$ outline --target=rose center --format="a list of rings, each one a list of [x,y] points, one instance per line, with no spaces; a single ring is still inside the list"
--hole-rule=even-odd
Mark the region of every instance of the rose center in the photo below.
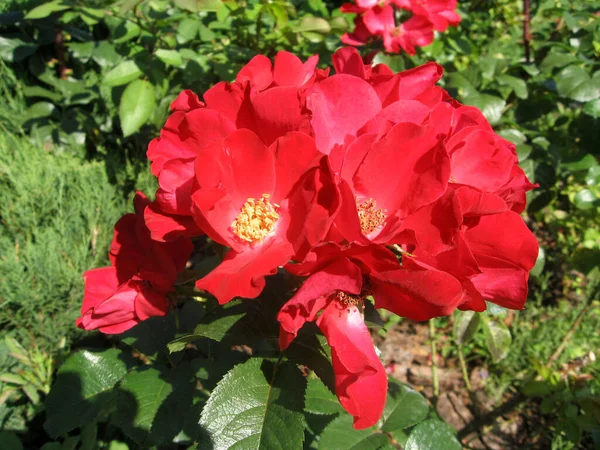
[[[370,198],[362,202],[360,202],[357,197],[356,201],[357,209],[362,232],[366,236],[385,223],[386,215],[385,210],[381,208],[377,208],[377,204],[375,200]]]
[[[344,293],[346,292],[339,292],[337,295],[337,300],[345,307],[354,306],[358,306],[362,304],[363,300],[360,296]]]
[[[241,239],[247,242],[252,243],[260,242],[273,232],[277,221],[280,217],[278,213],[279,205],[269,202],[270,194],[263,194],[260,199],[249,198],[242,207],[240,212],[231,225],[233,233]]]

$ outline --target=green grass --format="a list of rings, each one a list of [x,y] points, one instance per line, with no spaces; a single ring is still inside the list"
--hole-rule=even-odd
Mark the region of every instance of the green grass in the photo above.
[[[76,331],[73,322],[78,313],[82,295],[82,272],[89,268],[107,264],[107,247],[111,239],[113,225],[125,208],[123,199],[115,187],[109,183],[103,162],[84,162],[71,152],[51,153],[23,136],[0,131],[0,263],[0,327],[22,340],[34,339],[42,348],[55,349],[63,337],[72,338]]]

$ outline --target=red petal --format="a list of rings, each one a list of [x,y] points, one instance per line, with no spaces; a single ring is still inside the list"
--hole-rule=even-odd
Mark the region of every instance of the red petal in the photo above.
[[[279,51],[274,58],[273,77],[274,83],[279,86],[288,86],[299,87],[307,81],[314,73],[314,65],[311,72],[311,64],[309,64],[307,68],[298,57],[293,54],[286,51]]]
[[[494,192],[507,183],[511,174],[513,166],[517,163],[516,157],[508,146],[497,136],[492,132],[481,130],[475,130],[467,137],[461,145],[451,149],[451,175],[457,183],[473,186],[483,191]]]
[[[375,299],[375,307],[386,309],[400,316],[419,321],[427,320],[433,317],[449,315],[462,300],[462,287],[459,281],[447,273],[432,269],[408,270],[404,268],[396,270],[372,274],[372,292]]]
[[[272,65],[270,59],[263,55],[257,55],[250,60],[240,71],[235,80],[241,83],[248,80],[257,90],[261,91],[267,88],[273,82]]]
[[[150,317],[159,316],[163,316],[167,314],[169,307],[168,303],[165,297],[161,294],[148,287],[141,287],[139,293],[135,299],[134,306],[135,312],[140,321],[144,321]]]
[[[308,118],[303,116],[297,88],[292,86],[285,86],[271,88],[255,95],[251,98],[252,112],[254,116],[254,122],[251,127],[266,145],[270,145],[278,138],[289,132],[301,130],[303,128],[309,128],[308,123]],[[302,126],[305,121],[307,126]]]
[[[378,207],[386,209],[389,215],[396,213],[401,217],[405,217],[419,208],[434,201],[444,193],[449,175],[449,160],[444,148],[431,127],[423,127],[408,123],[400,123],[393,128],[386,137],[374,145],[358,169],[354,178],[354,191],[363,197],[376,199]]]
[[[84,314],[89,310],[93,308],[111,296],[116,291],[119,286],[116,270],[114,267],[105,267],[86,271],[83,275],[85,286],[81,313]]]
[[[490,301],[506,308],[519,310],[523,308],[527,298],[528,290],[528,272],[525,270],[504,260],[487,256],[483,256],[477,255],[477,261],[483,272],[471,278],[473,285],[486,300]]]
[[[537,240],[518,214],[510,211],[504,213],[480,217],[478,224],[465,230],[465,238],[471,251],[479,262],[479,255],[490,257],[510,262],[510,264],[528,271],[532,269],[536,262],[538,254],[538,244]]]
[[[273,142],[271,148],[275,156],[275,165],[277,184],[273,196],[276,201],[287,197],[292,188],[306,171],[313,167],[317,167],[323,155],[317,149],[313,138],[303,133],[291,132]]]
[[[200,101],[197,95],[190,90],[183,90],[178,96],[171,104],[169,108],[173,111],[183,111],[185,112],[205,106],[203,102]]]
[[[333,65],[337,74],[343,73],[355,76],[364,79],[367,77],[367,73],[369,69],[364,63],[357,49],[353,47],[345,47],[336,51],[332,58]]]
[[[145,224],[150,231],[152,239],[159,242],[163,242],[172,241],[180,237],[194,237],[204,234],[191,216],[173,215],[165,213],[159,208],[157,204],[153,203],[146,208],[144,215]]]
[[[181,215],[191,215],[191,193],[194,180],[194,159],[173,159],[166,162],[158,177],[159,188],[156,194],[156,202],[163,211],[167,213]]]
[[[322,157],[320,165],[306,172],[294,187],[286,200],[281,202],[282,210],[287,212],[286,217],[282,217],[281,228],[285,230],[286,239],[293,244],[295,251],[294,259],[303,259],[305,254],[313,247],[322,241],[329,231],[340,208],[340,198],[326,157]]]
[[[335,144],[344,144],[347,136],[356,136],[358,130],[380,111],[381,103],[375,92],[368,83],[354,76],[343,74],[337,74],[308,89],[306,95],[306,105],[312,113],[311,123],[314,130],[317,147],[324,153],[328,154]]]
[[[204,98],[209,108],[219,112],[222,114],[233,123],[236,123],[240,109],[244,100],[246,91],[243,86],[238,83],[231,84],[223,81],[217,84],[204,93]]]
[[[282,308],[278,315],[278,320],[281,324],[280,343],[281,350],[285,349],[297,334],[306,321],[314,321],[318,312],[325,306],[328,297],[337,291],[341,291],[357,295],[362,291],[362,275],[360,269],[347,259],[343,258],[333,262],[312,275],[307,279],[297,292]]]
[[[250,298],[255,298],[261,293],[265,285],[265,276],[276,274],[278,267],[287,263],[293,254],[293,250],[290,244],[275,237],[269,241],[255,246],[254,248],[248,247],[241,253],[231,251],[227,253],[223,262],[206,276],[196,282],[196,287],[209,292],[216,297],[220,304],[226,303],[235,297]]]
[[[375,351],[369,331],[365,324],[360,312],[356,306],[344,306],[335,300],[330,302],[317,321],[331,348],[333,366],[336,382],[336,394],[341,404],[348,413],[354,416],[354,429],[363,429],[375,425],[382,415],[385,404],[387,389],[387,374]]]

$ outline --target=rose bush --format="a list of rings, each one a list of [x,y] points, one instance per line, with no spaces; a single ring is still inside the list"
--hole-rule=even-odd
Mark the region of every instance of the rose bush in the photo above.
[[[363,318],[365,302],[417,321],[450,314],[456,309],[484,311],[487,301],[512,309],[522,309],[526,300],[528,274],[536,262],[538,243],[519,215],[525,205],[525,193],[534,187],[519,167],[515,146],[496,134],[478,108],[461,105],[436,84],[444,74],[441,66],[431,63],[397,74],[384,65],[367,66],[354,48],[342,48],[333,57],[335,74],[317,68],[317,56],[304,62],[288,52],[279,52],[272,63],[261,54],[251,60],[232,83],[220,82],[204,94],[202,101],[190,91],[183,91],[170,107],[173,111],[159,137],[151,143],[147,152],[159,186],[152,204],[140,194],[136,197],[136,214],[128,214],[117,223],[110,256],[113,267],[87,272],[84,303],[78,326],[117,334],[150,317],[167,313],[177,273],[182,272],[192,251],[192,239],[204,235],[226,249],[222,261],[209,273],[196,281],[196,288],[214,295],[222,305],[236,297],[255,298],[265,289],[266,279],[282,267],[300,282],[279,313],[281,351],[288,347],[306,322],[316,322],[330,345],[337,397],[359,429],[370,427],[380,419],[386,402],[387,378]],[[454,18],[428,4],[428,17],[441,28]]]
[[[340,10],[345,13],[355,13],[355,29],[350,33],[345,33],[342,37],[343,42],[350,45],[363,45],[374,39],[382,39],[385,50],[392,53],[398,53],[403,51],[411,55],[416,54],[416,47],[424,47],[432,43],[434,38],[434,31],[444,32],[449,26],[457,26],[461,19],[460,15],[456,12],[457,0],[387,0],[381,1],[357,0],[353,3],[345,3]],[[399,12],[412,15],[407,20],[397,23],[397,16]]]

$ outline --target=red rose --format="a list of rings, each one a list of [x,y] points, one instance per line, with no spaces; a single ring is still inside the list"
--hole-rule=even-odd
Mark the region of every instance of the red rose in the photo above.
[[[84,297],[81,312],[81,317],[77,319],[76,324],[80,329],[91,330],[96,329],[103,333],[110,334],[119,334],[152,316],[164,316],[168,311],[168,303],[163,293],[157,291],[147,282],[135,277],[121,284],[119,283],[116,269],[112,267],[103,268],[90,270],[84,273],[85,286]]]
[[[109,258],[113,266],[88,271],[84,274],[85,286],[81,316],[76,323],[78,327],[88,330],[95,329],[105,333],[120,333],[151,316],[164,316],[168,310],[168,303],[165,297],[166,293],[172,291],[178,272],[183,271],[193,249],[190,239],[180,238],[168,243],[156,242],[151,239],[151,234],[144,221],[144,211],[150,203],[143,193],[137,192],[134,200],[135,214],[125,214],[115,225],[113,240],[110,247]]]
[[[192,195],[194,218],[212,239],[231,248],[220,265],[209,274],[196,283],[197,288],[207,290],[217,297],[220,303],[224,303],[236,296],[254,298],[263,290],[266,275],[274,274],[279,266],[286,264],[294,255],[300,255],[318,243],[327,233],[338,204],[337,193],[326,159],[317,149],[312,138],[302,133],[290,133],[267,148],[251,130],[238,130],[219,144],[201,153],[196,160],[196,189]]]
[[[375,351],[371,337],[362,317],[364,297],[369,294],[370,280],[377,270],[388,270],[399,266],[396,257],[387,249],[377,246],[364,247],[354,246],[341,251],[336,245],[327,244],[316,248],[303,264],[287,267],[293,272],[299,274],[311,273],[297,293],[284,305],[277,317],[281,325],[280,346],[283,351],[289,345],[306,321],[315,321],[327,339],[332,351],[332,360],[336,383],[336,393],[340,402],[349,414],[354,415],[354,428],[359,429],[371,427],[379,420],[384,408],[387,388],[387,374]]]

